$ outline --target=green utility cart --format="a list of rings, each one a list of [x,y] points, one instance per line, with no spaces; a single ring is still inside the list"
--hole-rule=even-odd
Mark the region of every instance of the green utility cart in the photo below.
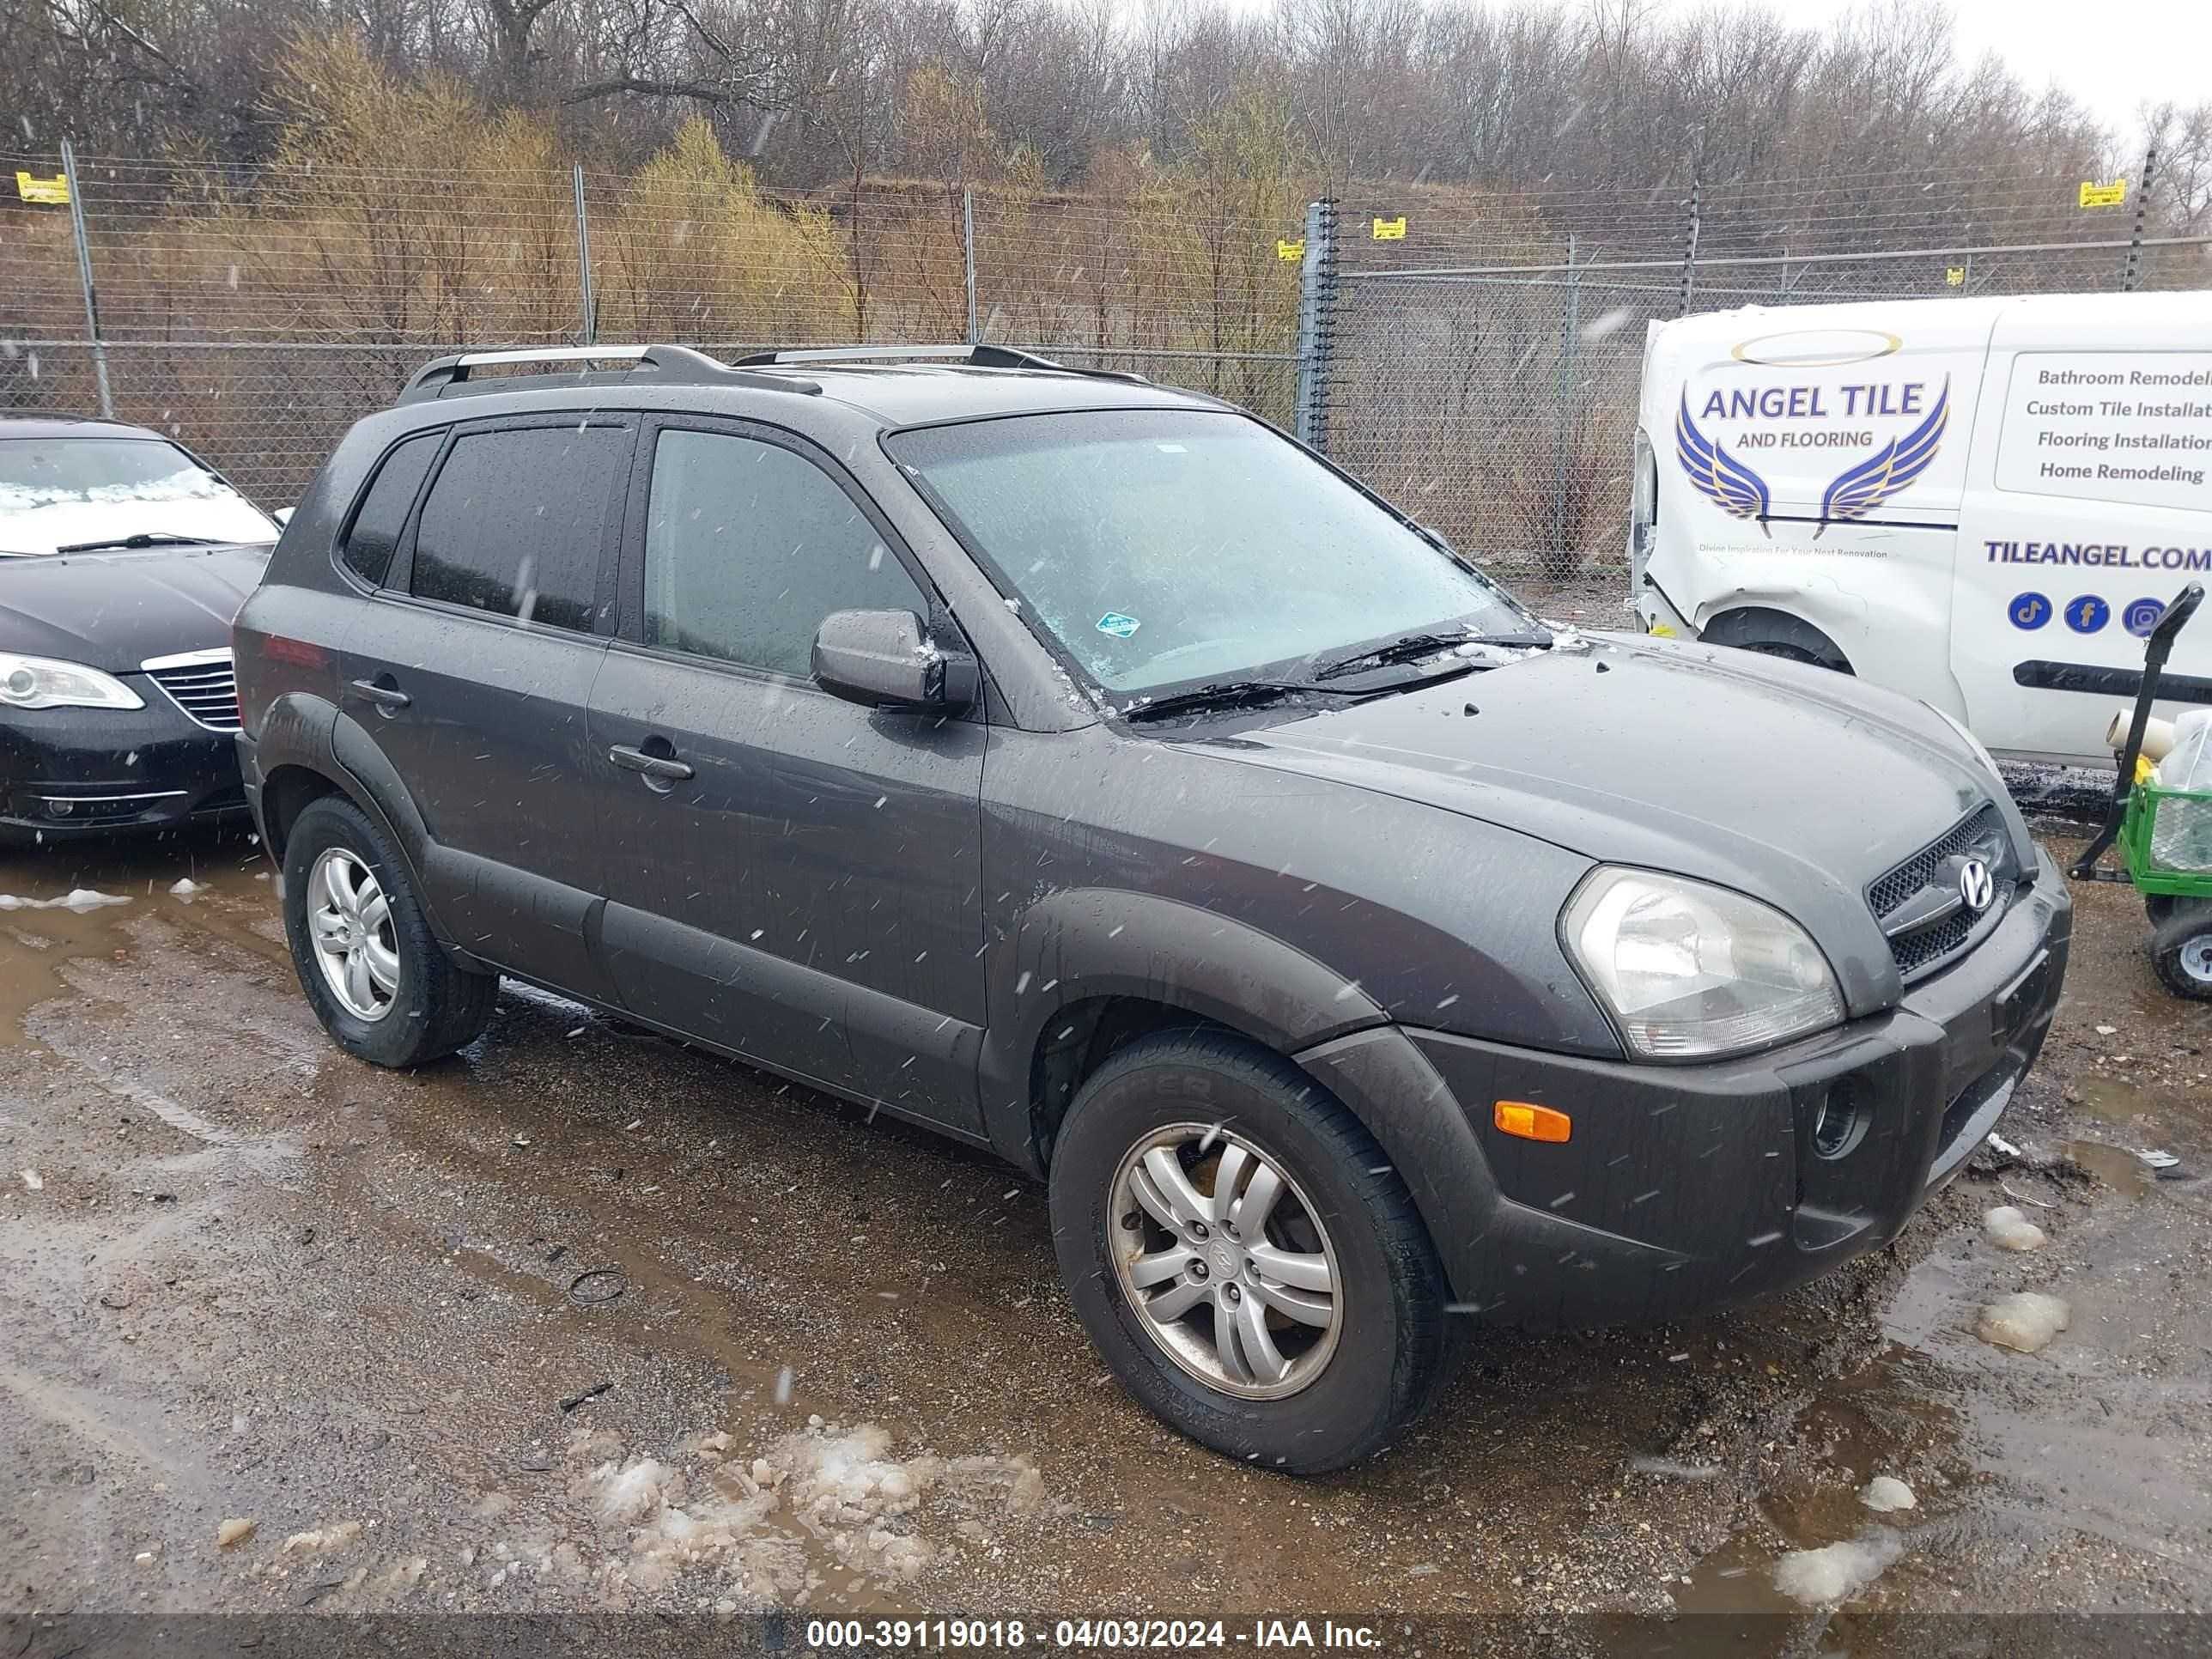
[[[2147,640],[2145,660],[2125,744],[2118,753],[2117,775],[2105,823],[2069,872],[2075,880],[2130,881],[2142,896],[2153,929],[2151,948],[2154,968],[2163,985],[2174,994],[2194,1000],[2212,1000],[2212,790],[2161,787],[2140,763],[2142,744],[2172,641],[2205,597],[2203,586],[2191,582],[2166,610]],[[2100,866],[2102,855],[2117,847],[2120,868]]]

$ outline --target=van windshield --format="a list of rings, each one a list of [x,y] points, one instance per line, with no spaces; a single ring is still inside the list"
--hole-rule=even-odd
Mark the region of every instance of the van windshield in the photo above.
[[[1322,658],[1376,641],[1424,633],[1491,636],[1540,634],[1540,625],[1508,595],[1341,477],[1255,421],[1229,411],[1140,410],[1051,414],[988,420],[893,434],[887,445],[1024,617],[1099,686],[1117,695],[1258,673],[1291,678]]]

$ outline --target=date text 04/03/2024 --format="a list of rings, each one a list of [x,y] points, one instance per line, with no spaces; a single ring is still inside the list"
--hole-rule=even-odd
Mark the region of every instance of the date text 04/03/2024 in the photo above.
[[[806,1648],[818,1651],[867,1647],[873,1650],[1017,1649],[1032,1645],[1065,1650],[1109,1650],[1223,1649],[1238,1645],[1261,1650],[1324,1650],[1377,1651],[1383,1643],[1373,1626],[1293,1618],[1264,1618],[1237,1629],[1221,1620],[1080,1619],[1033,1622],[1018,1619],[823,1620],[809,1621],[805,1632]]]

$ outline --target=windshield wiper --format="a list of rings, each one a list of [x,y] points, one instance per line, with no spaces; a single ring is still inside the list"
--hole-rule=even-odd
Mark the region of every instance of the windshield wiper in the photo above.
[[[1527,632],[1489,635],[1421,633],[1406,635],[1379,647],[1333,660],[1316,671],[1314,679],[1323,681],[1380,666],[1419,659],[1441,652],[1470,645],[1538,648],[1547,648],[1552,641],[1548,632]]]
[[[58,554],[117,549],[141,549],[160,545],[223,545],[218,538],[160,532],[143,532],[118,538],[106,538],[58,546],[54,550]]]
[[[1316,694],[1341,696],[1368,695],[1345,688],[1330,688],[1304,682],[1256,680],[1249,679],[1213,682],[1121,709],[1122,718],[1132,721],[1152,720],[1206,709],[1261,706],[1293,697]]]

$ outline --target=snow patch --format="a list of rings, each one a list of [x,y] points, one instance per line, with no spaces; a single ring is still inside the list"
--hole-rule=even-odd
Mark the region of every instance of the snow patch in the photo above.
[[[2021,1291],[2000,1299],[1982,1310],[1976,1334],[1985,1342],[2025,1353],[2034,1353],[2048,1345],[2057,1333],[2069,1327],[2071,1310],[2064,1299],[2039,1292]]]
[[[348,1521],[293,1534],[286,1538],[281,1550],[283,1553],[328,1553],[342,1549],[353,1542],[363,1530],[360,1521]]]
[[[1890,1475],[1878,1475],[1869,1481],[1860,1495],[1860,1502],[1867,1508],[1880,1514],[1917,1508],[1917,1498],[1910,1486],[1902,1480]]]
[[[2040,1228],[2027,1219],[2023,1212],[2015,1206],[2008,1205],[1990,1208],[1984,1217],[1984,1232],[1991,1242],[2002,1249],[2020,1252],[2031,1251],[2041,1247],[2045,1242],[2045,1235]]]
[[[1718,1466],[1692,1464],[1669,1458],[1638,1454],[1628,1459],[1628,1467],[1632,1472],[1660,1478],[1701,1481],[1717,1478],[1720,1473]]]
[[[43,900],[27,898],[14,895],[0,894],[0,911],[23,909],[64,909],[82,913],[107,906],[128,903],[127,896],[104,894],[94,890],[78,888],[60,897]]]
[[[1028,1458],[976,1455],[945,1458],[925,1449],[904,1457],[895,1455],[890,1431],[872,1422],[848,1427],[816,1419],[750,1458],[736,1452],[725,1432],[691,1437],[682,1448],[694,1462],[682,1468],[648,1455],[626,1456],[607,1431],[573,1436],[567,1454],[572,1466],[587,1466],[574,1491],[590,1500],[599,1521],[626,1534],[626,1552],[599,1570],[609,1590],[662,1589],[686,1573],[708,1573],[733,1603],[750,1606],[790,1605],[818,1587],[831,1567],[889,1586],[908,1583],[934,1563],[944,1546],[930,1535],[929,1522],[950,1519],[963,1539],[985,1536],[987,1519],[1027,1518],[1048,1503],[1042,1476]]]
[[[598,1504],[602,1518],[615,1522],[640,1520],[661,1505],[663,1491],[675,1471],[650,1456],[635,1460],[619,1470],[605,1464],[594,1477],[603,1485]]]
[[[1846,1540],[1820,1548],[1789,1553],[1777,1561],[1772,1579],[1778,1591],[1808,1607],[1818,1606],[1844,1600],[1874,1582],[1904,1551],[1903,1539],[1884,1533],[1868,1539]]]

